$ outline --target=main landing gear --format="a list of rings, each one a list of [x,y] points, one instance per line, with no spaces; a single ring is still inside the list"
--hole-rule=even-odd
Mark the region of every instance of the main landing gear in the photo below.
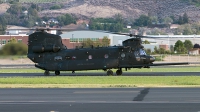
[[[109,76],[112,76],[113,75],[113,71],[109,69],[107,72],[108,77]]]
[[[122,76],[122,71],[123,70],[119,69],[116,71],[116,75],[120,76],[121,74]],[[113,71],[109,69],[107,72],[108,77],[109,76],[112,76],[113,75]]]
[[[55,71],[55,75],[57,76],[60,75],[60,71]]]
[[[122,71],[123,70],[119,69],[116,71],[116,75],[119,75],[117,76],[122,75]]]
[[[51,73],[47,70],[45,70],[44,74],[45,76],[49,76],[50,74]],[[60,75],[60,71],[55,71],[55,75],[57,76]]]

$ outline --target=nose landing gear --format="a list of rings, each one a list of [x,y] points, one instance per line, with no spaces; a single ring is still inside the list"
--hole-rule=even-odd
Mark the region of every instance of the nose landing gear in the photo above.
[[[45,70],[44,74],[45,76],[49,76],[50,74],[51,73],[47,70]]]

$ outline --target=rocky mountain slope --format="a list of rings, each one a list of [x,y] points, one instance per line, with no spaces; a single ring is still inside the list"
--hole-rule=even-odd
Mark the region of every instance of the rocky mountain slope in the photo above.
[[[47,10],[44,10],[40,12],[40,16],[57,16],[66,13],[70,13],[81,17],[85,17],[89,18],[94,17],[111,17],[118,13],[122,14],[124,18],[134,18],[132,19],[138,18],[141,14],[157,16],[159,18],[164,18],[173,15],[176,17],[185,13],[187,13],[190,19],[190,22],[195,22],[200,21],[200,8],[190,4],[186,2],[182,2],[179,0],[72,0],[67,2],[61,3],[65,6],[64,7],[63,9],[55,10],[48,10],[48,8],[54,4],[56,3],[50,3],[52,4],[47,3],[39,4],[41,6],[46,8]]]
[[[38,6],[42,8],[42,11],[38,12],[40,16],[44,16],[55,17],[63,14],[68,13],[75,15],[79,18],[90,18],[95,17],[93,18],[100,17],[104,17],[102,18],[109,17],[113,17],[114,15],[119,13],[123,15],[124,18],[128,18],[135,19],[139,17],[139,16],[143,14],[147,15],[149,14],[152,16],[156,16],[159,18],[164,18],[173,15],[178,18],[179,15],[184,15],[182,14],[187,13],[190,19],[190,22],[196,22],[200,21],[200,7],[197,7],[186,2],[182,2],[181,0],[67,0],[64,2],[52,2],[38,3]],[[6,11],[10,6],[7,4],[0,4],[0,14],[5,13]],[[51,6],[53,6],[56,4],[62,4],[63,8],[62,9],[54,10],[49,10]],[[29,6],[30,8],[31,3],[21,3],[25,6]]]
[[[11,7],[7,4],[0,4],[0,15],[6,12],[8,8],[9,8]]]

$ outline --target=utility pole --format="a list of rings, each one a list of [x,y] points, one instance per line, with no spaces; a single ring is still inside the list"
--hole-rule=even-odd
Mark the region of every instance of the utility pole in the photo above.
[[[73,47],[74,49],[74,39],[73,38],[74,34],[72,34],[72,37]]]

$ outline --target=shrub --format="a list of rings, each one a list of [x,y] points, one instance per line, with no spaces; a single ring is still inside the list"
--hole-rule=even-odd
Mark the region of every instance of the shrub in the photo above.
[[[4,45],[0,51],[0,54],[3,55],[26,55],[28,50],[28,49],[27,45],[26,45],[22,43],[9,43],[5,45]]]

